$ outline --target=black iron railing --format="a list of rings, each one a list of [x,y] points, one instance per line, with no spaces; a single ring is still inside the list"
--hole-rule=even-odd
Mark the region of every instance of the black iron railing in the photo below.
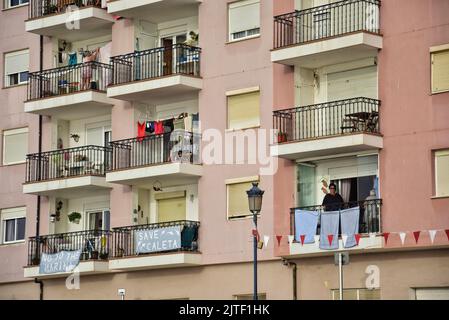
[[[142,225],[114,228],[112,234],[112,257],[116,258],[130,256],[134,256],[138,253],[136,249],[136,231],[161,229],[159,228],[175,227],[179,226],[181,230],[181,242],[179,248],[170,250],[158,251],[161,252],[185,251],[194,252],[198,251],[198,239],[200,222],[194,221],[183,221],[175,221]]]
[[[278,48],[341,35],[353,32],[362,31],[376,33],[380,32],[379,12],[380,4],[380,0],[346,0],[286,14],[279,15],[274,17],[274,49]]]
[[[31,73],[29,75],[27,100],[31,100],[74,93],[89,90],[106,91],[107,86],[111,83],[111,75],[112,66],[97,62],[89,62],[57,68]]]
[[[111,57],[111,61],[113,68],[113,84],[115,85],[165,76],[180,74],[195,76],[200,76],[200,61],[201,49],[183,44],[176,44],[169,47],[162,47],[150,49],[143,51],[138,51],[129,54]]]
[[[78,8],[79,9],[91,6],[101,8],[101,0],[29,0],[29,19],[37,18],[52,14],[59,14],[67,12],[69,10],[73,11]]]
[[[172,162],[195,163],[198,155],[199,155],[200,135],[180,130],[168,133],[158,134],[110,142],[112,155],[110,168],[112,171],[150,165]]]
[[[379,113],[380,101],[375,99],[361,97],[324,103],[294,108],[275,111],[273,113],[273,127],[277,132],[277,143],[304,140],[350,133],[361,132],[379,134]]]
[[[26,177],[25,182],[29,183],[49,180],[88,175],[104,176],[109,165],[110,161],[110,153],[109,148],[89,145],[87,146],[57,150],[27,155],[26,162]]]
[[[376,233],[381,233],[381,211],[382,199],[374,199],[370,200],[347,202],[340,205],[338,204],[329,205],[325,206],[321,205],[293,208],[290,209],[290,222],[291,234],[296,235],[295,220],[295,212],[298,210],[317,211],[321,214],[326,214],[327,211],[336,211],[345,209],[358,207],[360,208],[359,223],[359,234]],[[318,224],[316,235],[320,235],[320,224]]]
[[[54,254],[63,251],[68,251],[81,250],[81,260],[87,260],[108,259],[110,255],[110,243],[111,239],[110,235],[110,231],[100,230],[90,230],[86,231],[82,231],[48,235],[29,238],[28,247],[28,266],[34,266],[39,265],[42,254]]]

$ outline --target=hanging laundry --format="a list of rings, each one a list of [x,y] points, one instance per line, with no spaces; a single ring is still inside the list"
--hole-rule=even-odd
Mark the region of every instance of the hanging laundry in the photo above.
[[[320,231],[320,243],[319,245],[320,249],[329,250],[333,250],[339,248],[338,236],[340,215],[339,211],[325,211],[320,216],[321,220]]]
[[[76,65],[77,63],[77,53],[75,52],[73,53],[71,53],[67,56],[69,56],[68,65],[71,66]]]
[[[99,53],[99,62],[106,64],[109,64],[111,55],[112,47],[112,42],[107,43],[107,44],[100,48]]]
[[[174,126],[174,130],[185,130],[185,123],[184,119],[186,118],[178,118],[173,121]]]
[[[317,227],[319,216],[319,212],[313,211],[301,210],[297,209],[295,212],[295,238],[297,241],[301,241],[301,236],[305,236],[303,244],[309,244],[315,242],[314,236],[316,235]]]
[[[144,138],[146,134],[145,135],[145,131],[146,123],[145,122],[141,123],[139,122],[137,123],[138,125],[138,136],[137,134],[138,141],[142,141]]]
[[[341,223],[341,233],[347,236],[346,244],[345,242],[344,247],[349,248],[353,247],[357,245],[357,241],[356,240],[355,235],[359,233],[359,225],[360,207],[356,207],[354,208],[346,209],[340,211]]]
[[[192,132],[199,132],[199,113],[195,113],[193,114],[192,115]]]
[[[163,120],[163,133],[169,133],[173,131],[174,129],[174,120],[172,119],[166,119],[168,120]]]
[[[160,134],[164,133],[163,122],[161,121],[156,121],[154,124],[154,133],[156,134]]]
[[[193,118],[191,114],[190,114],[182,120],[184,120],[184,129],[189,132],[192,132],[192,120]]]
[[[147,134],[151,134],[154,133],[155,129],[155,126],[154,121],[146,121],[146,125],[145,130]]]

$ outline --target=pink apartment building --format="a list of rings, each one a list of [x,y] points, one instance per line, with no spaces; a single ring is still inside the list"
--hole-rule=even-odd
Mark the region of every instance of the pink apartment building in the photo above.
[[[0,42],[2,83],[0,117],[1,142],[0,191],[0,299],[92,299],[118,299],[117,289],[126,289],[126,299],[249,299],[252,293],[253,227],[246,192],[255,181],[265,192],[257,229],[263,245],[258,252],[260,299],[292,299],[296,289],[298,299],[338,299],[338,272],[333,260],[335,252],[349,251],[350,263],[344,267],[344,299],[410,299],[449,298],[449,76],[449,0],[163,0],[4,0],[0,18]],[[337,247],[321,250],[320,232],[325,233],[328,207],[321,205],[333,182],[343,200],[338,209],[358,210],[356,244],[348,249],[343,219],[334,238],[328,240]],[[47,259],[63,259],[66,252],[74,251],[78,265],[74,273],[60,270]],[[322,218],[307,235],[302,217],[306,210]],[[243,147],[232,143],[245,140]]]

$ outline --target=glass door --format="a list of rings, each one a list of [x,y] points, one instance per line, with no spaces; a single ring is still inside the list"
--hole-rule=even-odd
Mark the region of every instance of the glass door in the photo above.
[[[302,207],[312,206],[316,205],[316,195],[315,172],[315,166],[307,164],[299,164],[297,167],[297,206]]]

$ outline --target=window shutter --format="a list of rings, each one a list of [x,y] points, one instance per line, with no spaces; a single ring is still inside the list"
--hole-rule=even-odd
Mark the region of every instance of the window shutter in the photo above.
[[[260,27],[260,5],[259,0],[248,0],[229,4],[229,31],[231,34],[234,33],[249,30]]]
[[[9,53],[5,55],[5,74],[8,75],[21,72],[28,71],[29,69],[29,54],[28,50],[25,50],[17,52]]]
[[[435,152],[435,170],[436,178],[435,176],[436,188],[436,196],[449,196],[449,150],[445,150],[443,151],[439,151]]]
[[[28,148],[28,130],[26,127],[26,130],[22,129],[12,130],[8,131],[4,131],[3,161],[3,164],[7,165],[25,161]]]
[[[165,222],[182,220],[186,220],[186,197],[169,198],[157,200],[158,210],[158,222]]]
[[[434,93],[449,90],[449,50],[444,51],[432,53],[432,92]]]
[[[260,92],[252,92],[228,97],[228,129],[239,129],[253,127],[260,125]]]
[[[245,182],[243,183],[230,184],[227,186],[228,190],[228,217],[230,218],[240,216],[251,215],[251,212],[249,210],[248,199],[246,191],[252,188],[251,182]]]

